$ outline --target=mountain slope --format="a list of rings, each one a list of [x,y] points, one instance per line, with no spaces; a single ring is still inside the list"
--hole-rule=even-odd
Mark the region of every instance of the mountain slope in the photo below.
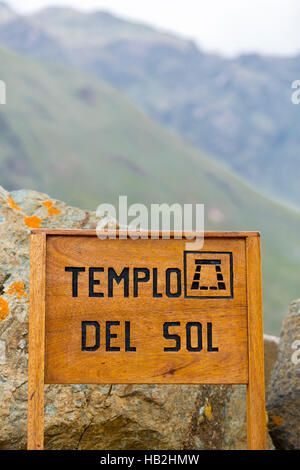
[[[264,57],[257,55],[245,55],[235,59],[225,59],[216,55],[204,53],[193,43],[147,26],[126,21],[104,12],[84,13],[66,8],[48,8],[28,18],[34,28],[38,28],[58,43],[70,62],[103,78],[117,88],[123,91],[149,114],[182,135],[192,143],[211,153],[263,191],[298,207],[300,203],[299,163],[300,130],[299,107],[291,103],[291,83],[300,77],[300,56],[294,58]],[[8,44],[19,50],[26,41],[12,40],[11,35]],[[48,61],[49,52],[41,55]],[[36,54],[36,47],[31,49]],[[41,51],[44,46],[41,40]]]
[[[182,203],[205,202],[206,229],[261,230],[263,239],[263,260],[265,319],[265,330],[271,333],[278,333],[285,310],[291,299],[299,296],[300,230],[300,216],[264,198],[201,152],[187,145],[179,138],[166,131],[133,106],[129,101],[107,85],[93,78],[62,66],[45,66],[0,48],[0,75],[7,83],[7,105],[0,107],[0,184],[10,190],[26,187],[39,190],[78,206],[94,209],[102,202],[117,203],[119,194],[128,195],[129,203],[135,202],[148,203],[177,202]]]
[[[10,48],[22,53],[30,55],[34,58],[56,62],[56,61],[65,62],[68,60],[57,40],[46,32],[45,33],[44,28],[34,24],[30,19],[18,14],[12,10],[8,4],[0,1],[0,41]]]

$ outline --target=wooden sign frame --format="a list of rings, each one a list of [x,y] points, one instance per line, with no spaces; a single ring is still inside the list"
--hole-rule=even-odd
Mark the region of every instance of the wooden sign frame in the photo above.
[[[44,229],[33,229],[31,233],[30,256],[30,292],[29,315],[29,355],[28,378],[28,449],[35,450],[42,450],[44,446],[44,394],[45,372],[45,320],[46,310],[45,306],[46,296],[46,252],[47,238],[54,235],[92,237],[96,237],[96,230],[66,230]],[[264,375],[264,361],[262,309],[261,273],[260,234],[256,232],[205,232],[205,238],[241,238],[245,240],[246,252],[247,298],[248,379],[247,384],[247,432],[248,450],[260,450],[265,449],[266,439],[266,425]],[[176,233],[172,232],[171,238],[176,238]],[[158,238],[162,238],[161,231]]]

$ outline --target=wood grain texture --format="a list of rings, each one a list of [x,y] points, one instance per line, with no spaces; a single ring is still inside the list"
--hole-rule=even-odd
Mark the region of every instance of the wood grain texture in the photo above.
[[[247,424],[248,450],[264,450],[266,445],[266,420],[265,401],[264,378],[263,330],[262,313],[261,267],[260,241],[259,237],[247,238],[246,248],[247,252],[247,276],[248,280],[247,285],[248,307],[248,343],[249,365],[249,383],[247,387]]]
[[[63,235],[48,235],[47,250],[46,317],[46,358],[45,383],[248,383],[246,270],[245,237],[206,237],[203,249],[204,259],[220,259],[226,290],[217,290],[215,265],[201,267],[207,290],[190,291],[191,284],[195,271],[195,258],[201,256],[188,251],[187,272],[188,294],[194,294],[194,298],[186,298],[184,294],[184,262],[185,240],[133,240],[129,239],[101,240],[94,236],[87,237],[75,236],[70,237]],[[97,321],[100,326],[100,348],[95,351],[81,351],[81,329],[83,321]],[[114,298],[108,297],[107,274],[109,267],[113,267],[119,275],[126,266],[129,270],[129,296],[124,298],[124,284],[114,285]],[[167,298],[165,278],[167,268],[180,268],[182,280],[181,296],[173,298]],[[200,322],[202,327],[203,349],[199,351],[187,351],[187,326],[189,322]],[[163,337],[163,324],[169,322],[180,322],[180,325],[170,327],[169,334],[179,334],[181,339],[181,351],[164,351],[165,347],[174,346],[174,342]],[[135,267],[149,269],[150,281],[139,284],[139,297],[133,297],[133,272]],[[103,293],[103,297],[89,297],[89,267],[100,267],[104,271],[95,274],[95,279],[101,283],[95,287],[95,291]],[[117,321],[121,324],[112,326],[111,333],[119,335],[111,341],[113,347],[119,347],[121,351],[106,351],[106,323],[110,321]],[[86,268],[78,276],[78,297],[72,297],[72,273],[64,271],[69,266]],[[137,351],[125,351],[125,322],[131,322],[131,344]],[[210,322],[212,326],[213,344],[219,351],[208,351],[207,336]],[[157,290],[163,297],[153,298],[153,269],[157,269]],[[233,269],[234,297],[230,298],[230,257],[232,253]],[[193,348],[197,343],[197,327],[192,327]],[[172,280],[172,292],[176,291],[176,276]],[[92,335],[87,344],[93,345]]]
[[[57,229],[42,228],[38,229],[31,229],[31,234],[39,233],[43,233],[47,235],[54,235],[85,236],[97,236],[97,232],[96,229]],[[259,236],[259,232],[255,231],[243,231],[239,232],[231,231],[222,231],[224,232],[216,231],[206,231],[205,234],[205,238],[237,238],[254,237]],[[116,235],[116,238],[120,238],[120,236],[128,234],[129,237],[131,233],[132,235],[137,233],[133,231],[126,231],[116,230],[116,232],[112,232]],[[170,231],[170,238],[175,238],[181,234],[182,232]],[[191,235],[197,234],[197,232],[186,232],[182,238],[184,239]],[[101,232],[109,238],[112,233],[110,230]],[[157,231],[158,238],[162,238],[164,231]],[[142,231],[138,233],[148,236],[149,232],[147,231]]]
[[[29,450],[42,450],[44,439],[44,356],[45,334],[45,273],[46,251],[46,237],[45,233],[37,233],[31,235],[30,252],[30,291],[29,314],[29,354],[28,377],[28,441],[27,445]]]

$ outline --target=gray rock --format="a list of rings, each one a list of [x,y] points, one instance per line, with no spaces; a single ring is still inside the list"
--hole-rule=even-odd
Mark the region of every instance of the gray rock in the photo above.
[[[213,449],[246,449],[245,386],[151,385],[47,385],[45,389],[45,447],[49,449]],[[96,227],[97,220],[95,213],[77,209],[33,191],[17,191],[10,194],[0,187],[0,422],[0,449],[26,449],[28,333],[29,257],[29,240],[30,226],[89,229]]]
[[[269,385],[273,370],[277,360],[279,347],[279,338],[275,336],[264,334],[264,361],[265,383],[266,390]]]
[[[280,341],[278,359],[273,372],[268,392],[267,410],[269,417],[269,431],[276,449],[300,449],[300,298],[291,304],[287,317],[284,320],[280,337]]]

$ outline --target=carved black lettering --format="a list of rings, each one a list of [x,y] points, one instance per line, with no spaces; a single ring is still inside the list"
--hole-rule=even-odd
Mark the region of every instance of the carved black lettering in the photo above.
[[[110,330],[111,326],[116,326],[120,325],[120,322],[118,321],[107,321],[106,324],[106,351],[120,351],[120,347],[111,346],[110,340],[112,339],[110,338],[117,338],[117,334],[113,334]]]
[[[98,322],[96,321],[82,321],[82,329],[81,333],[82,339],[81,350],[84,351],[96,351],[100,346],[100,326]],[[87,327],[94,327],[95,331],[95,344],[92,346],[87,346]]]
[[[210,352],[216,352],[219,350],[218,347],[213,347],[212,345],[213,341],[212,334],[212,323],[208,322],[207,325],[207,351]]]
[[[168,268],[166,271],[166,293],[167,297],[173,298],[176,297],[180,297],[181,295],[181,270],[177,268]],[[176,292],[171,293],[171,275],[172,273],[176,274],[177,284]]]
[[[186,346],[188,351],[197,352],[201,351],[202,349],[202,327],[201,323],[197,322],[188,322],[186,325]],[[194,348],[192,345],[191,336],[191,328],[193,328],[194,327],[198,328],[197,329],[197,344]]]
[[[160,298],[162,297],[162,293],[158,293],[157,290],[157,268],[153,268],[153,297],[156,298]]]
[[[72,297],[78,297],[78,276],[80,272],[84,272],[86,268],[82,267],[65,267],[65,271],[68,272],[72,272]]]
[[[181,340],[179,335],[175,334],[170,334],[169,331],[169,327],[174,326],[180,326],[180,322],[165,322],[163,326],[163,335],[165,339],[170,340],[175,340],[176,344],[175,346],[171,347],[166,347],[165,346],[164,351],[179,351],[181,347]]]
[[[105,268],[101,267],[90,267],[89,270],[89,297],[102,297],[105,295],[101,292],[94,292],[94,286],[96,285],[100,285],[100,280],[95,280],[94,277],[94,273],[97,272],[103,272]]]
[[[148,282],[150,278],[150,273],[148,268],[134,268],[134,297],[138,297],[138,284]],[[144,277],[139,277],[139,273],[144,274]]]
[[[122,271],[120,275],[118,275],[112,267],[108,267],[108,297],[113,297],[113,281],[115,280],[118,285],[122,281],[124,281],[124,297],[129,297],[129,267],[125,267]]]
[[[125,351],[136,351],[136,347],[131,346],[130,341],[131,338],[130,323],[129,321],[125,321]]]

